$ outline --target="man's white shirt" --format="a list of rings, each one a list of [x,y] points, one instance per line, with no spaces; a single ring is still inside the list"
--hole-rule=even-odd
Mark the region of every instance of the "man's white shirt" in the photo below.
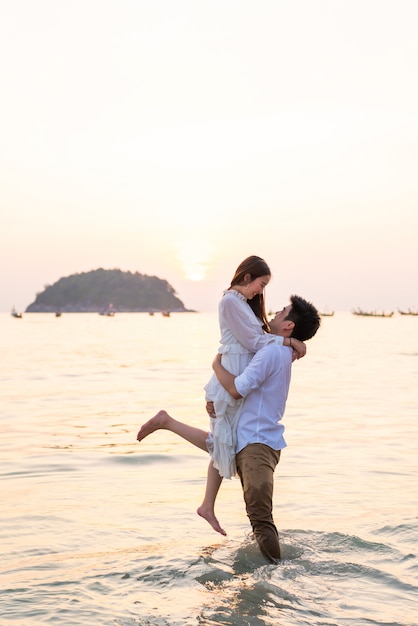
[[[237,430],[237,453],[249,444],[254,443],[261,443],[269,446],[275,450],[279,450],[287,446],[283,436],[284,426],[281,421],[284,414],[291,376],[292,356],[292,350],[288,347],[281,346],[274,343],[270,343],[259,350],[241,375],[235,377],[235,386],[238,392],[244,399],[239,418]]]

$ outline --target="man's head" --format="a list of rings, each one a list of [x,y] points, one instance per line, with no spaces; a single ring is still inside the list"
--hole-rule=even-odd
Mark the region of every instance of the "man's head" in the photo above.
[[[320,326],[321,319],[319,313],[313,304],[298,296],[292,295],[290,299],[291,304],[278,311],[275,316],[269,323],[270,328],[272,333],[305,341],[313,337]]]

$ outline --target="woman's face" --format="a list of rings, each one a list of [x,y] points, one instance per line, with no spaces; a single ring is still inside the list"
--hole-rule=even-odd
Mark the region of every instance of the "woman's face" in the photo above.
[[[246,295],[247,299],[251,299],[258,294],[262,294],[265,288],[271,279],[269,275],[264,276],[258,277],[251,281],[246,285]]]

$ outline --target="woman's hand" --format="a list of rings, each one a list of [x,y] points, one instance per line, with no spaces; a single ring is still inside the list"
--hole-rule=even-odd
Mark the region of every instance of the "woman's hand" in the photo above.
[[[305,356],[306,354],[306,344],[303,342],[299,340],[292,337],[291,338],[291,346],[293,350],[293,361],[301,358]]]

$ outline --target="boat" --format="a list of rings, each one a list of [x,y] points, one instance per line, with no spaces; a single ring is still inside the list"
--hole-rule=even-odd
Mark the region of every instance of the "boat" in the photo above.
[[[115,314],[114,310],[113,309],[113,305],[111,302],[106,308],[99,312],[100,315],[113,317]]]
[[[20,312],[19,314],[16,310],[14,306],[11,311],[11,313],[12,317],[19,318],[19,319],[23,317],[22,313]]]
[[[393,316],[394,315],[394,311],[387,313],[383,312],[369,311],[365,311],[359,308],[352,310],[352,315],[371,317],[380,317],[389,318]]]
[[[330,312],[320,312],[319,314],[321,317],[334,316],[334,311]]]
[[[170,312],[166,310],[162,310],[164,311],[161,311],[163,317],[170,317]]]
[[[60,317],[61,315],[61,310],[59,309],[57,309],[55,313],[55,317]]]
[[[418,316],[418,311],[413,311],[410,309],[407,310],[409,311],[403,311],[399,309],[398,310],[399,314],[402,315]]]

